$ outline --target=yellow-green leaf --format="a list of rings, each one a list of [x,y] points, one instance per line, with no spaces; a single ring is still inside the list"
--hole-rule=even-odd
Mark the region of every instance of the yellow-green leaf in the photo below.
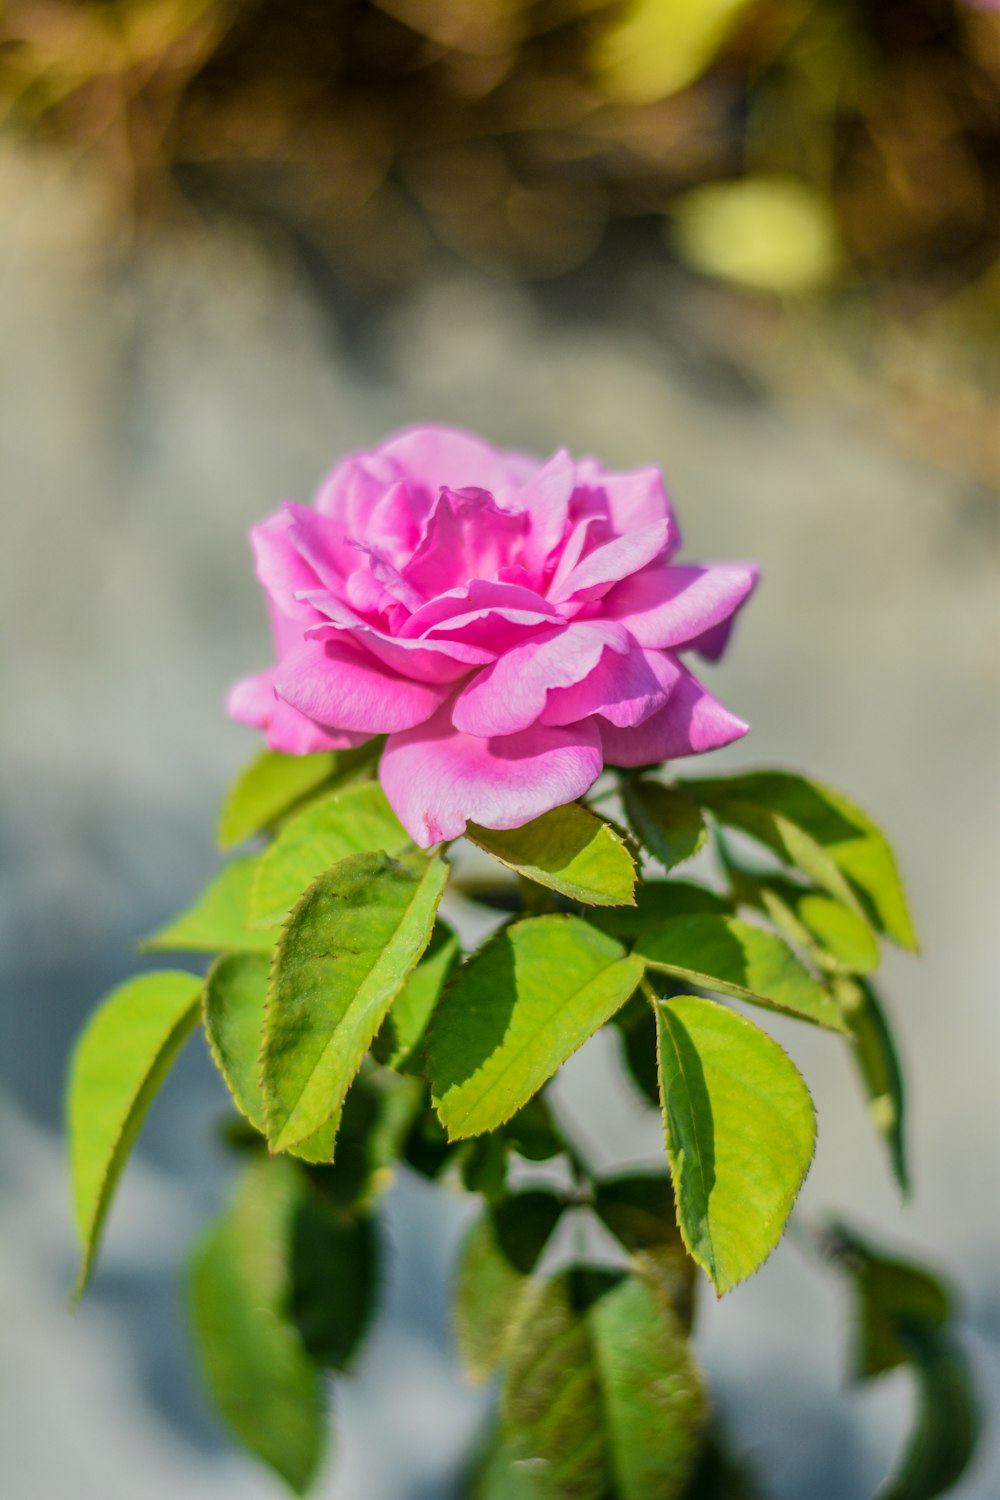
[[[248,910],[251,887],[259,856],[239,856],[224,866],[193,905],[156,932],[143,940],[139,946],[145,951],[178,951],[205,952],[236,951],[270,953],[277,939],[279,928],[277,924],[264,927],[248,926]]]
[[[510,830],[492,830],[469,824],[465,835],[499,862],[534,881],[582,903],[601,906],[628,905],[634,901],[635,865],[621,836],[608,823],[576,802],[554,808],[526,825]]]

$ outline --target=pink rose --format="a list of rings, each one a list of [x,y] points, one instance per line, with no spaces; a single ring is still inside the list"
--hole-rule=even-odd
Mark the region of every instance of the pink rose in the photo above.
[[[692,649],[713,660],[724,650],[734,614],[756,584],[753,564],[672,565],[680,538],[658,469],[616,474],[560,451],[547,462],[503,452],[462,431],[428,425],[408,430],[339,464],[319,489],[314,508],[290,503],[251,531],[258,575],[268,598],[278,657],[275,668],[235,684],[228,703],[234,718],[265,730],[270,747],[297,754],[354,746],[375,735],[388,735],[378,772],[389,802],[412,837],[423,847],[461,835],[468,819],[490,828],[513,828],[584,794],[607,764],[636,766],[713,749],[740,737],[749,727],[715,700],[680,661],[677,652]]]

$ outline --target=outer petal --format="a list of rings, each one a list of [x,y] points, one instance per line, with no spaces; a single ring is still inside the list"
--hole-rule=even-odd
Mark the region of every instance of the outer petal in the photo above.
[[[606,648],[594,670],[581,682],[569,687],[550,690],[540,723],[552,725],[565,724],[597,714],[619,728],[630,728],[640,724],[664,707],[680,676],[681,668],[675,658],[637,647],[624,654],[619,654]]]
[[[329,728],[373,734],[388,733],[417,725],[432,715],[448,692],[448,686],[409,681],[386,669],[341,638],[333,641],[307,642],[283,659],[275,674],[275,690],[279,697],[315,722]]]
[[[434,425],[408,428],[383,443],[376,452],[378,459],[394,464],[399,476],[420,485],[432,497],[436,497],[442,487],[455,488],[480,487],[498,495],[525,482],[539,467],[539,460],[523,454],[499,451],[473,434],[459,429]]]
[[[759,569],[749,562],[691,566],[649,567],[624,579],[603,599],[602,614],[622,622],[642,645],[657,648],[693,646],[697,639],[729,619],[750,595],[759,578]]]
[[[609,541],[583,557],[559,584],[550,589],[549,598],[554,603],[573,600],[593,600],[605,595],[614,584],[647,565],[664,550],[669,534],[668,521],[660,520]]]
[[[452,726],[447,704],[428,723],[388,738],[378,773],[388,799],[407,831],[422,847],[463,834],[468,819],[489,828],[512,828],[520,826],[556,806],[579,798],[600,774],[602,764],[598,732],[591,722],[555,728],[537,726],[521,733],[495,738],[481,738],[457,732]]]
[[[325,585],[324,581],[294,544],[291,534],[293,519],[288,510],[282,510],[251,529],[250,538],[255,558],[257,576],[273,609],[286,617],[313,622],[317,617],[311,606],[300,599],[298,595]]]
[[[567,687],[584,679],[597,665],[606,646],[623,654],[631,645],[627,632],[611,621],[576,621],[556,629],[548,629],[509,650],[492,665],[476,675],[456,698],[452,718],[457,730],[479,736],[514,734],[537,722],[545,707],[549,688]]]
[[[677,663],[680,675],[665,707],[634,729],[623,729],[601,723],[600,729],[605,760],[610,764],[625,767],[652,764],[668,759],[704,752],[728,744],[746,733],[749,726],[730,712],[710,694],[691,673]]]
[[[292,754],[307,754],[327,750],[352,748],[369,738],[367,734],[325,730],[276,697],[274,688],[275,668],[235,683],[228,696],[227,708],[231,718],[267,732],[267,742],[270,748]]]

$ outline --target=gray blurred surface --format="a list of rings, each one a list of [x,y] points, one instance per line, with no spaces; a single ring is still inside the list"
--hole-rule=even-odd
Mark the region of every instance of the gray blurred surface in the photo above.
[[[210,1135],[223,1096],[196,1041],[155,1106],[117,1205],[95,1287],[77,1316],[65,1311],[74,1260],[63,1186],[60,1091],[70,1040],[100,994],[133,969],[132,939],[188,900],[213,869],[212,820],[226,782],[255,745],[221,710],[227,682],[267,661],[267,632],[245,540],[246,527],[286,496],[305,500],[335,457],[418,418],[464,423],[503,445],[594,452],[614,466],[661,462],[676,498],[690,559],[759,558],[766,580],[713,684],[754,732],[705,768],[781,763],[820,774],[874,810],[897,842],[926,949],[922,960],[892,958],[887,978],[911,1083],[915,1202],[900,1209],[841,1049],[807,1028],[774,1028],[805,1070],[820,1109],[820,1148],[800,1206],[806,1222],[836,1211],[936,1260],[959,1285],[988,1407],[1000,1408],[1000,1212],[997,1207],[997,854],[1000,813],[1000,502],[952,476],[902,461],[860,415],[806,369],[779,405],[730,378],[703,351],[677,291],[643,269],[588,309],[583,296],[541,298],[459,272],[359,322],[304,283],[286,252],[217,226],[128,254],[109,239],[107,205],[79,172],[0,143],[0,439],[3,502],[0,858],[3,1006],[0,1092],[0,1477],[8,1500],[273,1496],[277,1485],[231,1451],[202,1405],[190,1372],[176,1289],[183,1246],[226,1191],[227,1169]],[[903,1381],[860,1394],[843,1388],[846,1306],[838,1287],[794,1245],[785,1245],[753,1282],[702,1313],[701,1351],[740,1446],[759,1456],[775,1500],[865,1500],[897,1446],[910,1400]],[[448,1340],[443,1294],[467,1206],[406,1181],[389,1198],[394,1248],[385,1317],[357,1376],[340,1389],[335,1457],[322,1493],[334,1500],[426,1500],[444,1496],[483,1399],[462,1386]],[[599,1162],[657,1160],[658,1124],[606,1081],[613,1064],[600,1037],[573,1060],[559,1094]],[[1000,1429],[956,1496],[990,1500],[1000,1491]]]

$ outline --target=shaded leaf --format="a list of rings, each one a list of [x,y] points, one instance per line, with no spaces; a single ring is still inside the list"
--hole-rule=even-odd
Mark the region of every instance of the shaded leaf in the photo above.
[[[465,836],[495,859],[529,879],[557,891],[576,901],[601,906],[633,903],[636,869],[623,839],[604,819],[576,802],[554,808],[522,827],[510,830],[491,830],[469,824]]]
[[[834,983],[833,992],[840,1005],[854,1043],[853,1053],[869,1103],[872,1120],[886,1142],[894,1175],[903,1193],[909,1193],[909,1177],[905,1138],[905,1093],[902,1072],[887,1015],[874,989],[865,981],[842,978]]]
[[[745,1018],[710,1000],[681,997],[657,1005],[659,1071],[667,1153],[672,1173],[680,1230],[691,1255],[705,1270],[720,1295],[756,1271],[777,1244],[812,1159],[815,1142],[815,1117],[808,1091],[796,1068],[775,1041]]]
[[[570,1271],[534,1290],[523,1307],[515,1335],[506,1353],[507,1381],[504,1394],[503,1431],[513,1457],[531,1467],[544,1500],[607,1500],[670,1500],[681,1495],[697,1459],[707,1410],[702,1384],[680,1325],[638,1276],[617,1278]]]
[[[318,1364],[341,1372],[351,1367],[375,1313],[380,1269],[380,1247],[377,1224],[372,1215],[352,1216],[339,1211],[328,1199],[316,1192],[303,1195],[294,1214],[291,1235],[289,1311],[307,1351]]]
[[[503,1127],[503,1134],[513,1150],[528,1161],[540,1161],[549,1160],[563,1151],[563,1143],[543,1096],[535,1095]]]
[[[261,1134],[265,1133],[264,1104],[260,1067],[270,959],[259,954],[227,954],[218,959],[207,976],[203,998],[203,1017],[211,1054],[239,1110]],[[333,1155],[340,1115],[339,1110],[317,1132],[294,1148],[294,1154],[312,1162],[329,1162]]]
[[[318,876],[349,854],[382,851],[395,855],[411,846],[411,840],[396,818],[378,782],[365,782],[341,788],[313,803],[287,822],[269,848],[260,857],[250,891],[249,920],[258,926],[283,922],[293,905]]]
[[[217,952],[229,950],[271,953],[280,930],[277,925],[256,928],[248,926],[248,913],[251,887],[259,855],[236,857],[222,868],[195,903],[156,932],[142,940],[139,946],[144,951],[164,951]]]
[[[334,751],[309,755],[290,755],[266,748],[239,774],[231,786],[221,810],[217,840],[222,849],[227,849],[268,828],[306,796],[324,784],[334,773],[339,757]]]
[[[846,895],[828,865],[834,865],[852,892],[876,928],[904,947],[915,949],[918,945],[894,855],[883,833],[861,809],[833,789],[801,776],[783,772],[755,772],[733,777],[686,781],[681,784],[702,805],[709,808],[721,821],[751,834],[840,899]]]
[[[462,1158],[461,1167],[461,1178],[463,1186],[470,1192],[478,1193],[488,1202],[493,1202],[502,1196],[506,1188],[508,1169],[508,1144],[501,1132],[491,1132],[476,1138],[469,1143]]]
[[[641,883],[637,889],[635,907],[600,911],[588,914],[589,922],[625,942],[633,942],[656,933],[665,923],[675,917],[700,914],[731,915],[732,905],[726,898],[699,884],[677,880],[658,880]]]
[[[632,829],[651,854],[668,870],[692,857],[704,847],[709,835],[697,803],[683,792],[647,778],[626,782],[623,795],[625,811]]]
[[[420,962],[412,972],[394,1001],[373,1046],[373,1051],[379,1061],[395,1068],[403,1067],[422,1041],[426,1027],[443,990],[461,961],[462,953],[458,937],[448,925],[439,917],[427,948]],[[414,1058],[415,1070],[419,1070],[419,1058]]]
[[[951,1300],[940,1280],[925,1268],[914,1263],[882,1255],[854,1231],[839,1223],[831,1229],[827,1243],[837,1263],[850,1274],[856,1295],[857,1312],[851,1374],[862,1381],[907,1364],[911,1355],[906,1341],[900,1337],[901,1330],[919,1324],[935,1329],[944,1328],[951,1316]]]
[[[76,1295],[82,1292],[91,1270],[115,1188],[148,1108],[182,1045],[197,1023],[202,979],[186,972],[162,970],[135,977],[110,994],[90,1019],[75,1048],[70,1073],[68,1099],[71,1174],[75,1220],[83,1254]]]
[[[642,976],[641,962],[624,957],[621,945],[577,917],[553,915],[527,919],[500,930],[457,971],[432,1020],[428,1038],[428,1066],[435,1106],[452,1139],[478,1135],[508,1121],[580,1046],[625,1002]]]
[[[838,1005],[781,939],[774,934],[736,918],[706,914],[672,919],[638,941],[634,951],[651,967],[698,986],[732,996],[842,1032],[847,1029]]]
[[[285,1150],[310,1136],[340,1107],[364,1056],[392,1002],[428,944],[448,870],[441,858],[396,861],[384,853],[350,854],[318,879],[294,909],[278,945],[268,996],[263,1057],[263,1078],[268,1136],[274,1150]]]
[[[251,1452],[277,1472],[297,1494],[304,1494],[318,1472],[324,1451],[326,1418],[322,1380],[285,1311],[289,1274],[288,1257],[292,1222],[302,1189],[292,1162],[263,1160],[252,1165],[230,1210],[212,1226],[196,1248],[189,1276],[189,1300],[199,1364],[207,1387],[227,1424]]]
[[[877,968],[880,960],[878,944],[870,926],[857,911],[821,891],[797,887],[788,882],[761,882],[760,904],[776,927],[791,941],[801,947],[817,965],[829,969],[861,974]]]
[[[595,1185],[593,1208],[598,1218],[632,1256],[633,1267],[667,1302],[686,1330],[691,1329],[696,1274],[694,1263],[686,1252],[677,1222],[673,1193],[668,1174],[634,1173],[601,1181]]]

